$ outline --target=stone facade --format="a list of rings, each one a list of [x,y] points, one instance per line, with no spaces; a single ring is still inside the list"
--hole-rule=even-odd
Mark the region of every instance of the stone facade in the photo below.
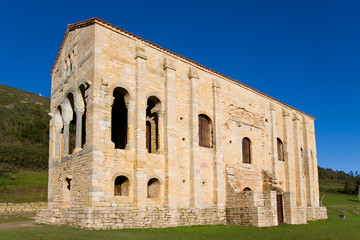
[[[48,208],[39,210],[37,221],[52,224],[69,225],[84,228],[102,229],[224,224],[258,226],[274,226],[281,222],[292,224],[304,224],[307,220],[326,219],[326,209],[319,206],[319,195],[314,122],[314,118],[250,87],[116,27],[104,21],[95,18],[68,26],[52,71]]]

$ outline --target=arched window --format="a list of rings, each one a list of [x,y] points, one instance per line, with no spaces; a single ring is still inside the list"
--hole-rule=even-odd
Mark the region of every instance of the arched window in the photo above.
[[[251,164],[251,142],[249,138],[245,137],[244,139],[243,137],[242,144],[242,151],[243,159],[243,163]]]
[[[285,161],[284,154],[283,142],[282,142],[280,138],[277,138],[277,146],[278,160],[281,161]]]
[[[117,176],[114,183],[114,196],[129,196],[129,189],[130,183],[127,177],[125,176]]]
[[[246,186],[243,190],[244,192],[249,191],[251,191],[251,188],[247,187]]]
[[[68,154],[72,154],[76,146],[76,114],[74,110],[74,106],[75,102],[74,97],[72,93],[69,93],[67,96],[71,106],[72,116],[72,120],[70,121],[69,128],[69,150]]]
[[[160,185],[161,185],[159,180],[155,178],[151,178],[148,182],[147,187],[147,198],[160,198]]]
[[[128,110],[126,105],[125,98],[128,94],[126,90],[122,88],[116,88],[113,93],[114,101],[112,107],[111,131],[111,139],[115,144],[115,148],[118,149],[125,149],[127,142],[128,117]]]
[[[85,91],[87,88],[83,83],[79,88],[82,98],[82,99],[84,103],[84,111],[82,117],[82,121],[81,128],[82,126],[81,133],[81,148],[83,148],[85,144],[86,140],[86,123],[87,105],[86,100]]]
[[[211,121],[209,117],[203,114],[201,114],[198,116],[199,126],[199,146],[211,148],[212,146],[212,128]]]
[[[160,147],[159,138],[159,111],[161,111],[161,103],[159,99],[153,96],[152,96],[147,99],[146,117],[146,146],[149,153],[154,153],[158,151]]]

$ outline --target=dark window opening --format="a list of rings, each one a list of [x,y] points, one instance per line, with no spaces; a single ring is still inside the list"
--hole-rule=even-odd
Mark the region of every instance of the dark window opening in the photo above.
[[[211,148],[212,146],[212,129],[211,122],[210,118],[205,115],[201,114],[198,116],[199,124],[199,146]]]
[[[251,188],[247,187],[246,187],[242,190],[246,192],[247,191],[251,191]]]
[[[115,148],[118,149],[125,149],[127,143],[128,113],[128,109],[127,109],[124,96],[125,96],[126,92],[124,89],[116,88],[118,89],[115,89],[113,94],[114,100],[112,108],[111,135],[111,139],[115,144]]]
[[[285,161],[284,154],[283,141],[282,143],[281,139],[277,138],[277,144],[278,160],[281,161]]]
[[[83,148],[86,142],[86,117],[87,109],[87,105],[85,97],[85,90],[86,90],[84,85],[82,85],[80,86],[80,90],[82,97],[82,98],[84,102],[84,112],[82,116],[82,130],[81,138],[82,136],[81,143],[81,148]]]
[[[150,121],[146,121],[146,147],[149,153],[151,153],[151,141],[152,143],[151,134],[151,125]]]
[[[242,149],[243,159],[243,163],[251,164],[251,143],[250,139],[245,137],[244,139],[243,137],[242,144]]]
[[[117,176],[114,183],[114,196],[129,196],[129,189],[130,183],[127,177],[123,176]]]
[[[69,150],[68,154],[70,154],[74,151],[76,144],[76,114],[74,110],[74,98],[72,94],[68,94],[68,98],[70,103],[73,115],[71,122],[70,120],[69,129]]]
[[[73,179],[67,178],[65,179],[67,183],[67,186],[66,186],[68,190],[71,190],[71,180]]]
[[[160,110],[160,100],[155,97],[151,97],[147,100],[146,119],[146,143],[147,151],[150,153],[154,153],[158,151],[159,149],[159,117],[158,113]]]

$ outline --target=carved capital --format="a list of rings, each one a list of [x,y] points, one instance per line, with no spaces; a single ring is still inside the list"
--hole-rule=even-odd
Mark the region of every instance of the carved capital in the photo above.
[[[129,109],[134,108],[135,104],[133,101],[129,101],[125,103],[128,110]]]
[[[84,112],[85,108],[84,110],[84,107],[75,107],[75,109],[74,110],[77,116],[78,118],[78,116],[82,116]]]
[[[219,80],[217,78],[213,78],[213,86],[211,87],[220,89],[221,88],[220,85]]]
[[[270,109],[271,111],[275,111],[276,109],[275,110],[275,105],[272,103],[270,103]]]
[[[140,58],[144,60],[147,60],[147,55],[146,57],[145,49],[138,47],[136,47],[135,59]]]
[[[199,79],[198,73],[196,69],[191,67],[190,66],[188,75],[189,79]]]
[[[300,120],[298,116],[294,113],[293,116],[292,120],[295,121],[299,121]]]
[[[163,111],[158,111],[158,117],[163,118],[165,114],[165,112]]]
[[[163,69],[165,70],[170,69],[175,71],[176,69],[175,65],[174,65],[173,61],[167,58],[165,58],[164,61]]]
[[[283,108],[282,115],[282,116],[287,117],[289,117],[290,116],[289,112],[284,109]]]

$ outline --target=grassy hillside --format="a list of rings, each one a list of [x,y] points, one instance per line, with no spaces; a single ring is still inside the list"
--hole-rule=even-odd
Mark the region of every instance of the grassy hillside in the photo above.
[[[27,169],[47,169],[48,161],[48,131],[49,119],[48,115],[50,99],[29,92],[2,85],[0,85],[0,175],[6,169],[20,168]]]

